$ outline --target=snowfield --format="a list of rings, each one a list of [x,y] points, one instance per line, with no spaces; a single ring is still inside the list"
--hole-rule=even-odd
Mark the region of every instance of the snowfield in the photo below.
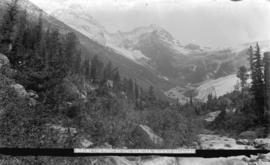
[[[228,93],[232,92],[234,89],[234,88],[238,81],[240,81],[236,74],[231,74],[233,75],[230,75],[213,80],[209,80],[205,82],[197,88],[198,94],[196,97],[198,99],[203,101],[207,101],[207,98],[209,94],[212,94],[214,96],[219,97]]]
[[[214,96],[219,97],[231,92],[235,89],[235,85],[240,81],[236,74],[231,74],[233,75],[230,75],[213,80],[208,80],[204,82],[199,86],[196,88],[195,89],[197,90],[198,94],[195,98],[201,101],[206,102],[209,94],[211,94]],[[181,103],[185,103],[190,99],[182,94],[185,92],[185,88],[177,87],[175,88],[173,88],[165,92],[165,95],[171,98],[176,99],[178,98],[179,102]]]

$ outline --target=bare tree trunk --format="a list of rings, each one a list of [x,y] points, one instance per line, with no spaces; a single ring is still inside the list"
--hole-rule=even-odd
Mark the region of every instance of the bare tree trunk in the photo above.
[[[267,128],[266,128],[267,133],[267,137],[270,137],[270,52],[265,52],[264,55],[265,72],[264,74],[266,76],[264,77],[265,79],[265,107],[264,107],[266,118],[266,122],[268,123],[265,123]]]

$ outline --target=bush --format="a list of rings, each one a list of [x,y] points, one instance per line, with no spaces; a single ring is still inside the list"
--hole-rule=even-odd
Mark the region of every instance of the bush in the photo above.
[[[234,134],[238,134],[244,131],[246,131],[250,129],[251,128],[256,126],[256,116],[251,114],[246,114],[242,113],[229,115],[224,112],[226,111],[223,111],[210,126],[210,127],[214,129],[226,131],[226,132]]]
[[[42,109],[38,106],[34,108],[29,105],[27,100],[22,99],[17,97],[15,92],[11,89],[7,89],[5,95],[1,95],[0,105],[4,111],[0,117],[0,132],[1,146],[4,147],[39,147],[41,142],[40,140],[42,128],[41,126],[43,121],[41,114]]]
[[[173,148],[185,145],[186,146],[190,145],[195,139],[195,132],[196,134],[195,127],[195,123],[191,120],[190,119],[183,116],[178,112],[174,110],[170,109],[154,109],[149,111],[146,118],[147,118],[148,125],[159,135],[163,138],[165,142],[163,147],[166,148]]]

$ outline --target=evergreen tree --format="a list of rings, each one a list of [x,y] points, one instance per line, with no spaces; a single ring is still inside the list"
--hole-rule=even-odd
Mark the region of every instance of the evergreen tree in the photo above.
[[[90,76],[93,81],[94,82],[98,81],[97,80],[101,78],[101,72],[103,68],[103,64],[99,59],[97,55],[95,55],[92,60],[91,63]]]
[[[75,57],[75,61],[73,67],[74,67],[73,70],[76,74],[80,74],[81,72],[81,52],[79,51]],[[90,77],[90,74],[89,75]]]
[[[139,101],[140,103],[139,91],[139,87],[137,83],[135,82],[134,86],[135,100],[135,106],[138,108],[140,108]]]
[[[127,94],[129,99],[132,100],[134,99],[134,84],[132,79],[129,79],[128,81],[128,85]]]
[[[247,72],[247,68],[245,66],[241,66],[238,71],[237,76],[241,81],[241,85],[242,91],[244,90],[247,84],[248,76],[249,76]]]
[[[65,38],[65,44],[64,48],[65,54],[66,67],[68,67],[72,66],[75,58],[76,50],[77,48],[76,47],[78,40],[77,42],[77,38],[75,34],[71,32],[67,34]],[[90,71],[89,74],[90,76]]]
[[[135,94],[135,100],[138,100],[139,98],[139,88],[137,83],[135,81],[135,86],[134,90]]]
[[[3,17],[2,23],[0,29],[0,37],[1,44],[5,45],[6,49],[5,47],[3,51],[9,58],[12,54],[9,52],[12,48],[12,44],[13,46],[16,35],[16,26],[18,21],[17,18],[19,12],[18,7],[18,0],[12,0],[10,4],[9,2],[7,5],[7,10]]]
[[[156,100],[154,91],[154,87],[151,85],[148,90],[148,98],[150,103],[152,103]]]
[[[103,74],[103,80],[112,80],[113,76],[112,78],[113,75],[112,64],[110,60],[104,69]]]
[[[263,112],[264,102],[264,91],[263,66],[260,49],[259,45],[257,43],[253,61],[251,68],[252,68],[252,83],[251,90],[254,96],[256,104],[257,104],[257,110],[256,110],[259,122],[264,122],[263,120],[263,116],[264,110]]]
[[[28,42],[26,41],[27,31],[27,23],[28,25],[27,17],[27,13],[28,12],[24,11],[19,15],[18,24],[18,31],[17,35],[16,35],[14,40],[12,56],[11,55],[9,60],[15,69],[20,69],[24,66],[21,65],[24,65],[24,61],[23,61],[25,56],[26,56],[27,51],[26,50],[26,46],[25,42]]]
[[[88,59],[87,58],[84,62],[83,69],[84,67],[84,75],[88,80],[90,77],[90,60]]]
[[[121,89],[120,90],[121,82],[121,78],[118,70],[116,67],[116,70],[114,72],[113,79],[114,85],[114,89],[119,92]]]
[[[249,50],[248,48],[248,53],[249,57],[248,58],[251,72],[253,69],[253,65],[254,55],[252,46],[250,46]]]
[[[241,66],[239,69],[238,74],[237,72],[237,77],[240,79],[241,83],[241,100],[242,102],[241,109],[243,109],[245,105],[244,104],[244,99],[245,101],[244,96],[244,90],[246,89],[247,81],[249,76],[247,72],[247,70],[245,66]]]
[[[119,84],[119,83],[121,80],[121,78],[118,70],[116,70],[113,77],[113,81],[117,84]]]

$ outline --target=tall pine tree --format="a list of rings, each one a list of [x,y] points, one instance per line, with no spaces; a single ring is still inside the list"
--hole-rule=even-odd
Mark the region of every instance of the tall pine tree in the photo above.
[[[264,115],[264,81],[263,68],[263,64],[260,49],[260,48],[257,42],[256,49],[252,63],[251,67],[252,69],[252,83],[251,90],[254,96],[257,107],[256,109],[258,120],[259,122],[263,123]]]
[[[12,46],[14,43],[14,42],[16,35],[16,26],[18,22],[18,15],[19,11],[18,6],[18,0],[12,0],[10,4],[9,2],[7,5],[7,10],[4,15],[0,29],[0,37],[1,45],[4,45],[4,50],[0,50],[4,53],[10,58],[10,56],[13,54],[9,52],[12,50]]]

